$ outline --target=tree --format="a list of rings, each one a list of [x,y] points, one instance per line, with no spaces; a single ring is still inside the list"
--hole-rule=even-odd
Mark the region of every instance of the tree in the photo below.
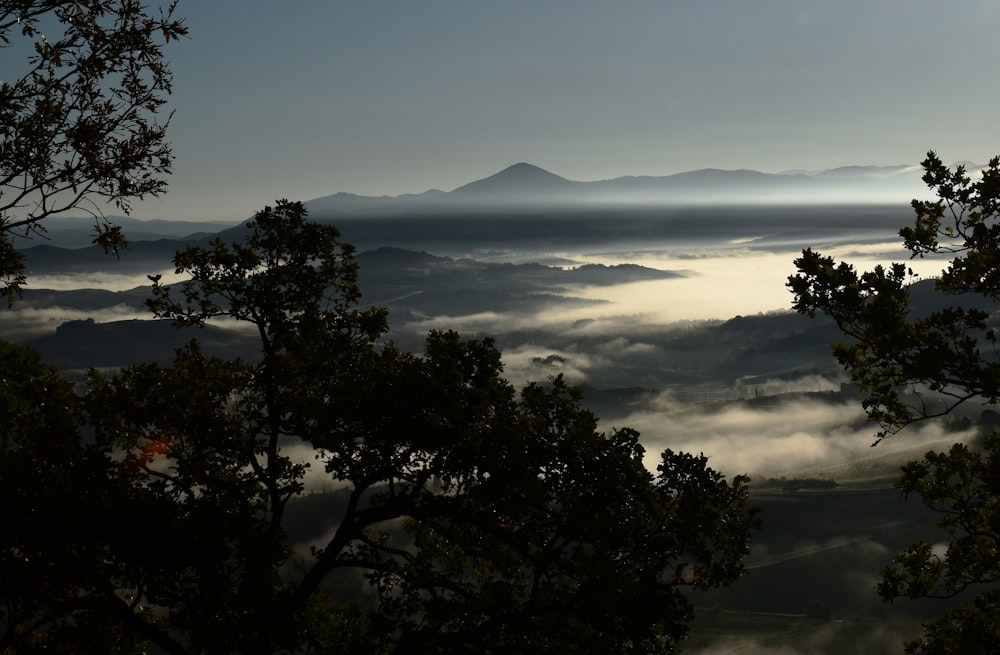
[[[171,90],[172,76],[163,53],[163,45],[187,33],[184,24],[174,17],[175,2],[154,14],[141,0],[89,0],[84,1],[10,0],[0,2],[0,47],[6,50],[5,57],[25,57],[24,74],[12,81],[0,81],[0,290],[11,303],[25,282],[23,259],[10,242],[12,233],[42,234],[44,218],[79,207],[95,216],[96,243],[115,253],[127,244],[119,227],[104,219],[100,203],[110,203],[127,214],[132,200],[159,195],[166,189],[165,175],[171,171],[172,154],[165,135],[169,117],[161,121],[158,114]]]
[[[99,563],[108,558],[101,539],[102,532],[123,529],[114,522],[121,517],[101,514],[101,506],[112,506],[116,494],[113,464],[98,444],[80,439],[81,407],[71,385],[42,363],[36,351],[0,341],[0,510],[5,518],[0,540],[0,652],[35,652],[65,643],[86,643],[89,650],[113,653],[134,653],[138,642],[113,619],[113,608],[107,603],[80,595],[79,591],[97,586],[103,570]]]
[[[928,311],[913,304],[914,276],[906,265],[898,263],[859,274],[849,265],[806,249],[796,263],[799,273],[788,280],[798,311],[811,315],[821,312],[833,318],[852,342],[835,345],[833,353],[865,395],[863,403],[870,418],[880,424],[876,443],[914,423],[946,415],[969,401],[995,406],[1000,398],[1000,362],[996,345],[996,304],[1000,295],[1000,161],[994,157],[977,180],[971,179],[962,165],[949,170],[932,151],[923,163],[924,180],[939,198],[933,201],[914,200],[915,224],[899,230],[905,246],[914,257],[942,255],[951,258],[933,285],[937,294],[949,300],[943,309]],[[896,486],[905,494],[917,493],[925,504],[943,515],[937,526],[948,534],[946,553],[919,539],[884,569],[877,591],[884,600],[906,597],[952,597],[973,586],[1000,580],[1000,436],[985,437],[980,447],[957,443],[946,453],[928,452],[924,458],[906,464]],[[907,645],[910,653],[995,652],[1000,644],[1000,592],[988,587],[966,606],[926,625],[924,638]]]
[[[150,305],[156,315],[190,326],[221,318],[248,326],[260,337],[261,351],[248,359],[226,361],[205,356],[195,341],[180,351],[172,365],[139,364],[107,377],[94,373],[79,409],[89,427],[83,445],[99,455],[91,483],[107,504],[79,511],[99,522],[62,562],[88,574],[69,579],[16,617],[43,641],[55,615],[64,644],[96,614],[122,633],[171,653],[287,652],[410,653],[675,652],[692,614],[685,589],[724,586],[739,578],[755,519],[743,477],[728,481],[700,456],[665,451],[655,476],[646,469],[637,433],[627,428],[600,433],[595,415],[580,406],[580,393],[560,378],[516,390],[502,376],[501,356],[490,339],[466,340],[451,332],[431,332],[422,355],[403,352],[384,340],[387,315],[379,308],[360,309],[352,247],[340,242],[336,228],[307,222],[302,204],[282,201],[256,215],[243,243],[215,243],[177,253],[176,270],[191,277],[177,288],[155,283]],[[20,574],[26,564],[14,556],[5,561],[0,580]]]

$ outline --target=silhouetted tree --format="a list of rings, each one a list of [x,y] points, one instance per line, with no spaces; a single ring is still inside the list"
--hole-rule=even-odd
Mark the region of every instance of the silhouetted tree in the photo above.
[[[796,262],[800,274],[788,278],[798,311],[812,315],[820,311],[832,317],[852,341],[834,346],[834,354],[865,395],[863,403],[871,419],[881,424],[875,443],[913,423],[946,414],[969,400],[995,406],[1000,398],[1000,361],[996,347],[995,319],[989,310],[972,308],[960,298],[982,297],[988,306],[1000,298],[1000,159],[994,158],[974,182],[962,166],[949,170],[932,151],[924,162],[924,180],[939,198],[934,201],[913,201],[915,223],[899,232],[913,257],[942,254],[953,256],[935,283],[936,291],[954,297],[953,307],[919,314],[914,311],[910,291],[913,275],[906,265],[898,263],[858,275],[851,266],[807,249]],[[1000,439],[995,434],[986,438],[980,450],[958,443],[946,453],[930,452],[922,459],[906,464],[897,485],[904,494],[917,493],[929,507],[943,514],[938,524],[949,536],[945,552],[920,539],[883,571],[878,593],[887,601],[900,597],[952,597],[974,584],[996,582],[1000,576]],[[1000,641],[1000,593],[988,589],[964,607],[926,625],[924,638],[907,645],[907,653],[998,652]]]
[[[26,63],[20,78],[0,81],[0,291],[11,303],[25,282],[23,261],[9,240],[12,232],[41,233],[43,218],[78,207],[95,215],[95,242],[115,253],[126,243],[119,227],[106,221],[97,202],[110,203],[127,213],[132,200],[161,194],[167,186],[163,177],[171,171],[171,149],[164,136],[169,119],[159,120],[158,113],[171,89],[171,76],[161,45],[187,33],[182,23],[173,17],[175,2],[154,14],[141,0],[88,0],[84,1],[10,0],[0,2],[0,50],[6,60],[21,58]]]
[[[0,511],[5,519],[0,535],[0,652],[38,653],[75,642],[94,652],[135,653],[139,644],[115,617],[118,605],[126,602],[105,589],[116,582],[108,573],[113,556],[104,535],[125,533],[120,510],[105,514],[103,508],[117,508],[120,487],[115,465],[101,445],[81,438],[80,427],[86,420],[72,386],[41,362],[37,352],[0,341]]]
[[[72,629],[88,630],[94,615],[133,639],[173,653],[424,653],[675,652],[693,612],[684,590],[728,585],[740,576],[755,518],[742,476],[730,481],[708,467],[706,457],[665,451],[655,476],[647,470],[635,430],[598,431],[595,415],[580,407],[580,393],[559,379],[515,390],[502,376],[501,355],[490,340],[464,340],[452,332],[431,332],[422,355],[403,352],[383,341],[387,317],[381,308],[360,309],[353,254],[333,227],[307,222],[302,204],[282,201],[256,215],[242,244],[221,242],[178,253],[175,264],[190,280],[174,288],[155,283],[150,306],[157,315],[190,326],[221,318],[249,327],[260,337],[261,352],[243,361],[207,358],[194,342],[180,351],[172,365],[139,364],[108,377],[93,373],[86,397],[63,420],[68,457],[85,450],[97,460],[79,468],[98,472],[79,488],[76,522],[94,521],[67,554],[52,546],[57,587],[39,590],[25,610],[5,615],[12,641],[29,630],[40,644],[57,627],[60,643],[74,643]],[[38,566],[30,546],[7,555],[0,582]],[[312,515],[319,535],[300,542],[290,532],[307,502],[323,508]],[[80,411],[89,426],[82,441],[74,430]],[[57,524],[57,510],[50,508],[33,519]],[[25,452],[22,468],[45,455]],[[91,492],[106,502],[88,508]],[[87,574],[58,576],[64,568]],[[21,494],[43,493],[28,484]],[[8,604],[22,607],[13,591]]]

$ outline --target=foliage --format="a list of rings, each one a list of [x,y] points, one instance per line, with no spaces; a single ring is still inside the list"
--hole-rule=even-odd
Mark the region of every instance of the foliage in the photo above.
[[[795,263],[800,273],[789,278],[789,286],[795,295],[794,308],[813,317],[818,311],[832,317],[844,333],[856,341],[834,345],[834,354],[866,395],[864,403],[870,417],[881,424],[878,441],[913,422],[946,414],[973,397],[994,405],[1000,398],[1000,362],[997,358],[995,333],[986,310],[962,307],[962,294],[979,294],[994,302],[1000,298],[1000,275],[997,270],[1000,235],[997,206],[1000,189],[1000,159],[994,158],[977,182],[970,179],[961,165],[951,172],[932,151],[924,162],[924,180],[939,195],[939,201],[913,201],[916,223],[899,231],[905,244],[915,258],[933,254],[956,254],[934,284],[939,293],[954,295],[956,306],[915,317],[910,291],[912,271],[901,262],[859,274],[851,266],[807,249]]]
[[[1000,363],[997,356],[994,315],[988,309],[1000,299],[1000,159],[994,158],[974,182],[960,165],[950,171],[932,151],[924,162],[924,180],[938,195],[937,201],[912,201],[916,216],[914,224],[899,231],[905,245],[914,257],[941,255],[952,258],[934,284],[936,292],[952,297],[952,306],[932,312],[915,309],[911,294],[913,275],[903,263],[859,274],[851,266],[807,249],[796,262],[800,274],[788,278],[798,311],[812,315],[819,311],[832,317],[853,342],[834,345],[834,354],[866,396],[863,402],[870,418],[882,424],[875,443],[912,423],[947,414],[969,400],[995,406],[1000,398]],[[937,525],[947,533],[947,551],[919,539],[883,570],[878,592],[887,602],[899,597],[952,597],[974,584],[996,582],[1000,573],[1000,436],[989,436],[980,449],[957,443],[946,453],[928,452],[923,459],[906,464],[897,485],[904,494],[918,493],[925,504],[944,515]],[[970,604],[926,625],[924,638],[908,645],[907,652],[920,654],[966,652],[999,642],[1000,596],[995,588],[975,597]]]
[[[216,243],[178,253],[175,265],[191,280],[173,289],[155,281],[151,307],[157,315],[190,325],[223,318],[251,328],[260,336],[261,353],[244,361],[206,357],[194,341],[168,366],[140,364],[108,377],[95,373],[64,427],[71,464],[84,450],[94,455],[93,472],[79,503],[80,522],[94,521],[67,557],[56,551],[52,560],[87,575],[56,577],[64,586],[41,592],[24,612],[4,617],[13,640],[29,625],[42,641],[58,626],[64,644],[92,624],[86,611],[98,612],[111,628],[170,653],[286,652],[405,653],[675,652],[693,612],[684,590],[728,585],[740,577],[755,517],[742,476],[730,481],[708,467],[706,457],[665,451],[655,476],[646,467],[635,430],[598,431],[595,415],[580,406],[580,392],[558,379],[517,390],[503,378],[500,354],[489,339],[466,340],[451,332],[431,332],[420,356],[381,342],[387,325],[383,309],[360,309],[353,254],[334,228],[307,222],[302,204],[282,201],[255,216],[242,243]],[[0,570],[0,581],[23,573],[29,563],[9,556]],[[65,597],[87,606],[66,615]],[[100,508],[88,507],[93,493],[104,499]],[[29,485],[20,495],[45,494]],[[37,520],[55,520],[50,507]],[[304,515],[306,503],[321,510]]]
[[[0,341],[0,509],[6,521],[0,535],[0,651],[16,648],[17,652],[50,652],[72,633],[74,640],[100,652],[135,652],[136,641],[126,634],[120,623],[111,619],[116,610],[107,598],[80,592],[113,583],[113,577],[104,578],[107,550],[102,544],[102,531],[122,531],[101,509],[114,501],[113,466],[100,445],[81,440],[78,429],[82,419],[79,401],[71,385],[42,363],[36,352]]]
[[[11,301],[25,282],[23,261],[8,239],[13,232],[41,234],[43,218],[79,207],[95,215],[95,243],[115,253],[127,244],[119,227],[105,220],[97,202],[108,202],[127,213],[132,200],[163,193],[173,157],[164,136],[169,119],[159,120],[158,113],[171,89],[171,74],[163,53],[163,45],[187,33],[183,23],[174,18],[174,3],[154,14],[141,0],[88,0],[84,1],[8,0],[0,3],[0,45],[5,58],[24,57],[25,69],[18,79],[0,82],[0,291]]]
[[[938,548],[923,540],[917,540],[882,571],[882,579],[876,588],[881,598],[890,602],[899,597],[953,598],[972,585],[1000,580],[1000,442],[1000,435],[991,435],[986,441],[982,453],[964,444],[954,444],[947,453],[930,452],[922,459],[906,464],[897,486],[906,494],[917,493],[928,507],[942,514],[937,526],[947,533],[947,548]],[[1000,643],[1000,590],[993,589],[975,597],[969,605],[952,611],[939,620],[928,625],[925,639],[908,645],[907,653],[924,654],[980,650],[983,645]]]

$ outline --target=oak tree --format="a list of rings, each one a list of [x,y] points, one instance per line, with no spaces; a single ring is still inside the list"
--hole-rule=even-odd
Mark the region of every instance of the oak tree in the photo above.
[[[1000,360],[996,344],[997,302],[1000,298],[1000,158],[992,159],[976,180],[961,165],[950,169],[931,151],[923,163],[925,181],[938,197],[932,201],[913,200],[916,221],[899,232],[912,257],[944,257],[944,269],[932,284],[940,309],[928,309],[914,303],[914,294],[926,287],[916,286],[911,268],[900,262],[860,274],[851,266],[807,249],[795,263],[800,273],[788,278],[798,311],[811,315],[822,313],[831,317],[851,340],[834,346],[834,354],[864,394],[863,404],[870,418],[880,424],[876,443],[914,423],[947,415],[971,401],[992,407],[1000,401]],[[947,535],[947,550],[933,547],[933,541],[918,540],[883,570],[878,592],[886,601],[901,597],[953,597],[970,587],[985,588],[968,605],[926,625],[924,638],[908,644],[907,653],[994,652],[1000,640],[1000,593],[989,585],[1000,579],[1000,439],[994,433],[978,444],[955,444],[947,453],[930,452],[923,458],[905,465],[897,486],[905,494],[918,494],[926,505],[942,514],[938,525]]]
[[[84,1],[6,0],[0,3],[0,51],[7,65],[16,60],[25,64],[13,78],[0,80],[0,291],[11,303],[26,281],[23,260],[9,239],[14,234],[43,234],[44,218],[76,208],[94,215],[95,243],[114,253],[127,244],[120,229],[104,217],[103,208],[108,203],[127,214],[133,200],[163,194],[173,159],[165,134],[170,117],[159,114],[171,90],[172,80],[163,45],[186,34],[186,27],[174,15],[175,3],[159,8],[141,0],[88,0]]]

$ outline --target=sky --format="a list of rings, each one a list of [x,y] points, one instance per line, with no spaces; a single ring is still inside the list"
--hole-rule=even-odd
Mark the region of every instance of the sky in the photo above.
[[[573,180],[597,180],[629,175],[664,175],[701,168],[749,168],[769,172],[854,165],[914,164],[933,148],[947,161],[984,161],[1000,150],[1000,124],[994,118],[1000,95],[993,49],[1000,8],[996,0],[654,0],[421,0],[293,0],[179,0],[191,35],[166,49],[175,74],[170,135],[176,160],[167,196],[135,205],[138,218],[241,220],[275,198],[305,200],[343,191],[368,195],[418,193],[433,187],[447,191],[523,160]]]

